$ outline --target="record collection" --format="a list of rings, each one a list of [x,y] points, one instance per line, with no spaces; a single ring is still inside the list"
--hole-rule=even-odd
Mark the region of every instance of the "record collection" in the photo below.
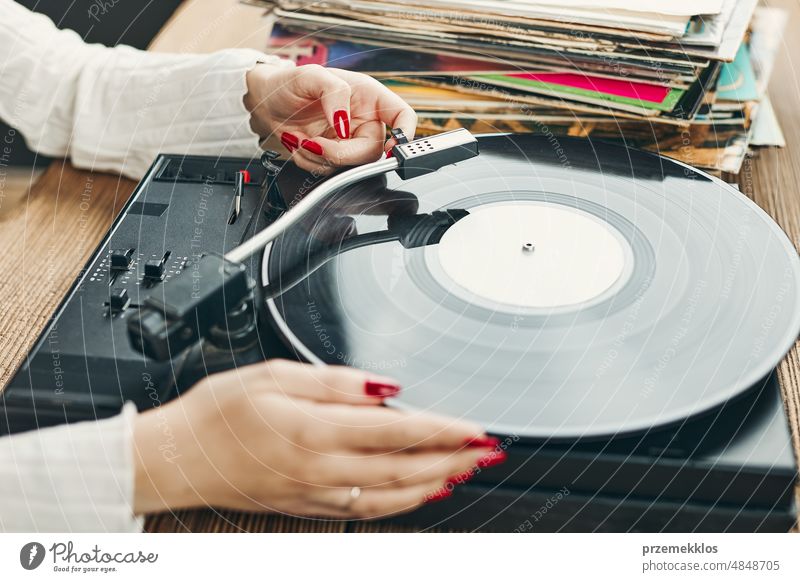
[[[273,27],[267,50],[304,64],[315,63],[364,72],[376,76],[407,100],[420,115],[419,136],[464,127],[476,133],[509,132],[602,138],[653,151],[715,172],[738,172],[751,145],[784,145],[767,93],[767,84],[786,21],[784,10],[756,6],[758,0],[709,0],[629,3],[618,0],[572,0],[552,2],[473,0],[396,0],[388,3],[374,0],[268,0],[255,3],[267,6]]]

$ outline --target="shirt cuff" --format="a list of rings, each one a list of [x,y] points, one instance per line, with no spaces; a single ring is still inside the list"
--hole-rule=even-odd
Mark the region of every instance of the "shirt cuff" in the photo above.
[[[258,64],[269,64],[276,67],[292,67],[294,63],[250,49],[230,49],[204,55],[178,55],[140,52],[119,47],[108,53],[106,62],[94,62],[95,71],[87,71],[81,76],[92,86],[83,86],[79,92],[78,113],[73,129],[71,159],[76,166],[119,172],[133,178],[141,178],[159,153],[245,157],[256,157],[260,152],[260,138],[250,127],[250,113],[244,105],[244,97],[247,92],[246,73]],[[97,111],[108,111],[106,119],[98,120]],[[117,101],[110,111],[110,90]]]
[[[134,482],[133,435],[132,424],[137,412],[133,403],[126,403],[120,415],[108,419],[57,426],[0,438],[0,531],[11,532],[138,532],[142,530],[144,520],[133,515]]]

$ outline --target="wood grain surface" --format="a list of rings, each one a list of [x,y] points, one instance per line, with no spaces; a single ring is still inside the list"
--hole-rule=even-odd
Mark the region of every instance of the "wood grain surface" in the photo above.
[[[65,162],[54,163],[31,188],[27,196],[19,196],[19,192],[0,192],[0,280],[0,387],[5,385],[32,346],[72,282],[135,187],[134,183],[120,177],[77,170]],[[787,140],[787,148],[758,150],[737,177],[726,177],[760,205],[782,226],[796,246],[800,243],[800,41],[800,4],[794,0],[767,3],[789,9],[791,17],[771,82],[770,95]],[[263,47],[269,25],[258,19],[258,9],[239,5],[233,0],[190,0],[175,14],[154,43],[153,49],[180,52],[202,52],[228,46]],[[306,520],[277,516],[205,509],[150,516],[145,526],[148,531],[262,532],[301,531],[328,532],[359,531],[406,531],[364,523]],[[778,370],[796,454],[800,453],[800,355],[796,345]]]

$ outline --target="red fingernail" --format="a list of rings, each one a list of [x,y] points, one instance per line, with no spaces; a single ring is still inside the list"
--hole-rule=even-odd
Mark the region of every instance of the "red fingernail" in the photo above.
[[[242,170],[241,173],[243,177],[243,180],[245,184],[250,183],[251,179],[250,171],[246,170]]]
[[[453,476],[447,479],[446,483],[454,486],[456,485],[463,484],[470,480],[474,476],[474,472],[472,470],[468,470]]]
[[[497,448],[500,444],[500,439],[495,437],[490,437],[485,435],[468,439],[464,443],[467,447],[478,448]]]
[[[453,491],[452,488],[443,487],[435,492],[425,497],[425,503],[429,503],[439,501],[447,498],[451,496]]]
[[[476,464],[480,468],[486,468],[494,466],[502,463],[507,460],[507,454],[503,451],[493,451],[493,452],[485,456],[478,460]]]
[[[281,142],[282,144],[290,153],[294,151],[295,148],[286,140],[282,138],[281,137]]]
[[[368,396],[383,397],[383,398],[392,397],[398,394],[401,389],[399,385],[395,384],[370,380],[365,383],[365,391]]]
[[[299,143],[297,137],[289,133],[285,132],[280,137],[282,143],[288,150],[292,151],[297,148]]]
[[[386,158],[392,158],[393,156],[393,148],[386,152]]]
[[[318,143],[308,140],[302,140],[301,146],[308,151],[317,155],[323,155],[323,149]]]
[[[348,114],[346,110],[338,110],[333,114],[334,128],[337,135],[340,139],[346,139],[350,137],[350,123]]]

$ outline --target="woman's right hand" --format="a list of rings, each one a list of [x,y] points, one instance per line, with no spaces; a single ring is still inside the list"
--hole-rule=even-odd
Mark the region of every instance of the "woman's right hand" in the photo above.
[[[477,424],[423,413],[404,413],[379,405],[400,389],[391,381],[356,369],[338,366],[319,367],[274,360],[209,376],[180,398],[137,417],[134,427],[136,466],[135,513],[204,506],[342,518],[377,518],[412,510],[428,500],[438,498],[452,490],[452,483],[464,481],[475,467],[485,467],[504,461],[505,455]],[[170,455],[162,455],[168,440]]]

